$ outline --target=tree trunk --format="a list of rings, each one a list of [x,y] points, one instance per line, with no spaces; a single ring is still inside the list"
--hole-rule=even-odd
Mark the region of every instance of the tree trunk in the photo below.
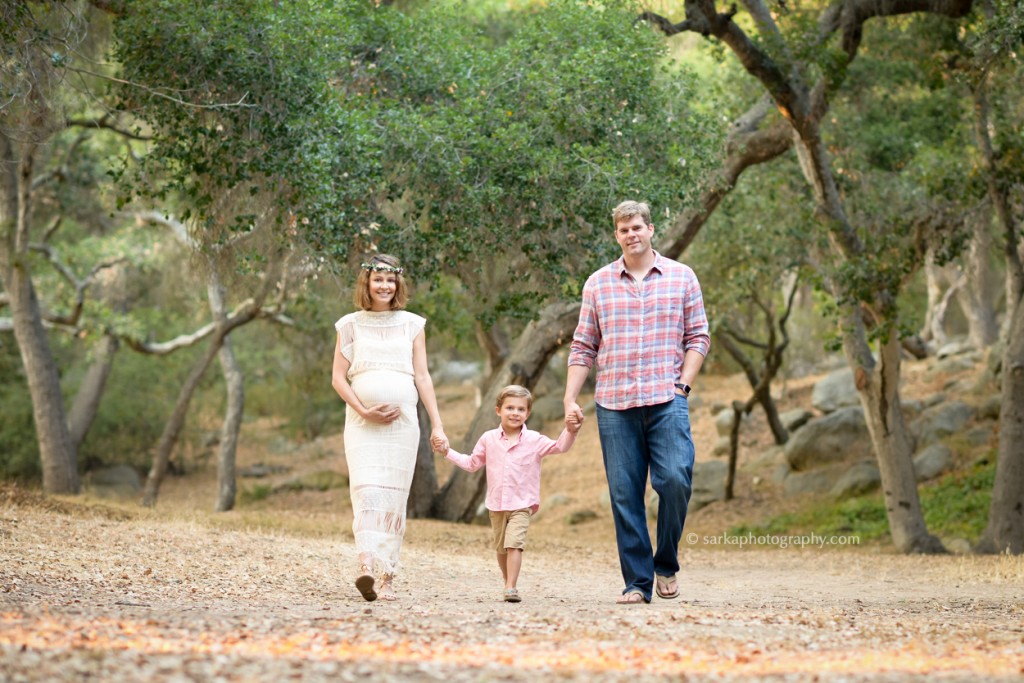
[[[977,552],[1024,554],[1024,299],[1019,297],[1014,306],[1003,362],[999,442],[996,469],[997,474],[992,493],[988,523],[976,548]]]
[[[228,511],[234,508],[237,492],[236,469],[236,460],[237,448],[244,410],[244,375],[236,359],[230,337],[226,334],[218,354],[226,387],[226,399],[225,414],[221,432],[217,462],[218,484],[215,511]],[[210,263],[211,272],[209,276],[208,293],[211,310],[218,325],[224,325],[226,318],[226,309],[224,299],[224,290],[219,281],[213,263]]]
[[[863,337],[863,326],[858,319],[844,336],[844,348],[849,363],[852,368],[881,475],[883,493],[890,530],[895,547],[903,553],[942,553],[946,551],[940,540],[928,532],[921,510],[912,458],[913,448],[912,439],[904,422],[899,393],[900,358],[901,348],[895,323],[888,325],[887,337],[881,345],[879,362],[875,362]]]
[[[788,442],[789,432],[782,423],[779,414],[777,405],[771,395],[769,386],[765,386],[762,390],[758,391],[756,398],[758,402],[764,410],[766,418],[776,444],[782,445]]]
[[[413,478],[407,505],[407,518],[422,518],[429,517],[434,497],[437,492],[437,478],[433,450],[430,442],[431,426],[428,414],[420,401],[417,405],[417,414],[420,432],[416,461]]]
[[[478,320],[475,326],[476,337],[481,347],[487,353],[487,365],[485,369],[483,386],[488,386],[496,373],[501,367],[509,352],[509,341],[504,329],[496,323],[485,329]]]
[[[734,497],[734,488],[735,476],[738,458],[738,447],[739,433],[743,418],[748,412],[749,406],[739,401],[733,400],[732,405],[734,416],[730,430],[729,441],[730,446],[729,450],[728,467],[724,490],[724,501],[731,501]]]
[[[1007,318],[1004,330],[1005,348],[1003,356],[999,443],[995,479],[987,526],[978,545],[978,552],[997,552],[1024,553],[1024,264],[1020,234],[1009,191],[1010,182],[1001,176],[990,134],[991,124],[984,83],[975,94],[976,138],[983,155],[988,193],[1004,235],[1004,255],[1006,266]]]
[[[936,263],[934,249],[929,249],[926,255],[924,267],[926,278],[927,304],[924,319],[920,333],[921,337],[927,342],[931,342],[935,349],[944,346],[948,340],[945,330],[945,315],[948,305],[948,296],[944,288],[945,276],[945,268]]]
[[[244,375],[236,359],[230,337],[225,337],[224,342],[218,354],[225,382],[227,399],[218,453],[218,490],[215,511],[228,511],[234,508],[237,490],[236,471],[236,461],[237,449],[244,410]]]
[[[171,453],[184,424],[191,399],[203,375],[213,360],[218,355],[228,336],[234,329],[254,320],[260,311],[260,304],[254,302],[245,309],[226,321],[218,323],[217,328],[211,337],[209,345],[201,357],[197,359],[181,388],[175,406],[159,440],[144,490],[143,505],[149,507],[155,506],[160,485],[166,473]]]
[[[580,306],[579,302],[557,302],[544,307],[539,318],[526,326],[508,357],[496,371],[484,394],[481,404],[472,421],[461,450],[469,453],[483,432],[494,427],[494,404],[501,389],[510,384],[519,384],[530,389],[535,386],[552,356],[562,344],[570,340],[578,322]],[[438,519],[469,522],[473,519],[485,492],[484,470],[471,473],[457,468],[434,499],[433,516]]]
[[[159,439],[144,489],[142,504],[147,507],[154,507],[158,496],[160,486],[166,474],[171,453],[176,443],[184,424],[191,399],[203,375],[219,352],[224,340],[223,333],[218,332],[213,335],[207,348],[197,360],[182,386],[173,410]]]
[[[77,469],[77,454],[68,427],[57,368],[41,318],[41,313],[27,265],[14,267],[3,283],[9,294],[14,331],[25,370],[33,406],[33,414],[41,459],[44,491],[48,493],[79,493],[80,481]]]
[[[70,438],[75,449],[79,449],[95,419],[105,390],[106,383],[112,369],[114,358],[121,345],[117,337],[105,334],[93,350],[94,358],[86,372],[75,396],[68,417]]]
[[[844,317],[843,347],[849,364],[853,371],[880,472],[890,531],[896,549],[906,553],[945,553],[942,542],[928,532],[920,506],[912,459],[913,443],[904,421],[898,393],[901,350],[898,319],[875,316],[878,325],[883,326],[879,362],[875,361],[867,341],[862,304],[832,283],[837,300],[847,299],[840,309]],[[865,248],[848,220],[829,164],[827,151],[816,126],[801,129],[797,150],[801,165],[813,188],[818,205],[818,217],[828,228],[832,248],[840,258],[849,260],[863,255]],[[892,308],[889,290],[875,292],[873,304],[882,309]]]
[[[970,343],[975,349],[983,350],[989,347],[999,338],[999,328],[994,303],[996,299],[995,285],[992,275],[994,271],[990,263],[994,246],[994,242],[990,228],[991,223],[989,213],[985,211],[973,232],[965,263],[965,284],[958,293],[957,300],[968,323]]]
[[[14,142],[0,132],[0,182],[3,195],[0,205],[0,282],[7,293],[13,328],[27,378],[42,468],[44,490],[48,493],[79,493],[80,481],[77,469],[77,453],[69,431],[57,367],[42,320],[42,313],[32,280],[27,254],[31,224],[31,191],[35,149],[27,144],[20,160],[16,158]]]

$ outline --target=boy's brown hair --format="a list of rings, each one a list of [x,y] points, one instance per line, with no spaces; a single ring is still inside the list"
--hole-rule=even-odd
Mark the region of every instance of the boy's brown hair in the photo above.
[[[355,306],[362,310],[367,311],[372,309],[372,301],[369,291],[370,276],[375,271],[396,272],[395,294],[391,302],[391,310],[403,310],[409,299],[408,287],[402,273],[400,262],[396,257],[386,254],[379,254],[372,257],[368,262],[364,263],[357,278],[353,294],[353,299]]]
[[[508,385],[502,389],[497,398],[496,406],[499,410],[508,397],[527,398],[528,409],[532,410],[532,405],[533,397],[531,392],[527,389],[519,385]]]

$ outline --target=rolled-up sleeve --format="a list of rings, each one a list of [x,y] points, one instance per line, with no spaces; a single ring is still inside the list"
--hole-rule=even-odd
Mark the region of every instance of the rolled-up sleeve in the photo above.
[[[684,353],[690,350],[694,350],[706,356],[710,349],[709,324],[702,296],[702,291],[697,277],[691,270],[686,280],[686,290],[684,294],[684,308],[683,315],[684,323],[683,346]]]
[[[601,333],[596,310],[593,278],[589,278],[584,286],[579,321],[572,340],[568,360],[568,365],[580,365],[589,368],[593,366],[601,340]]]

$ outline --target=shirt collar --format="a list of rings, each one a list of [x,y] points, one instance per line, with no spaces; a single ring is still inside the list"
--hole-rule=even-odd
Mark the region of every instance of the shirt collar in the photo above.
[[[665,259],[657,250],[653,250],[655,257],[651,270],[655,270],[660,274],[664,274],[664,265]],[[618,276],[620,277],[629,271],[626,269],[624,256],[622,256],[613,263],[617,271]]]
[[[499,440],[508,442],[513,445],[520,443],[524,438],[529,430],[526,424],[524,423],[519,433],[518,439],[514,442],[506,437],[503,428],[499,425],[496,431],[497,431]]]

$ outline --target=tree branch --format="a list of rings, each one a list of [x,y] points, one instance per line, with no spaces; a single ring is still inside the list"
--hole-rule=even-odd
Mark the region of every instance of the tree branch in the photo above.
[[[790,126],[781,120],[763,130],[756,129],[771,109],[771,100],[766,96],[732,124],[727,145],[728,155],[720,167],[712,176],[712,180],[695,207],[682,212],[677,219],[659,238],[659,251],[671,258],[678,258],[694,240],[702,227],[723,199],[734,189],[741,174],[750,167],[772,160],[789,150],[793,144]]]
[[[809,100],[805,91],[795,86],[799,84],[788,78],[779,64],[750,38],[731,18],[738,12],[734,4],[728,13],[717,13],[714,0],[690,0],[685,3],[686,21],[679,24],[673,24],[667,19],[652,12],[645,12],[639,16],[652,22],[657,28],[669,27],[675,33],[665,33],[670,36],[686,30],[697,32],[706,37],[714,36],[730,47],[748,73],[757,78],[772,96],[783,116],[792,122],[806,118],[810,110]]]
[[[88,137],[88,132],[83,132],[75,138],[66,152],[60,164],[52,170],[33,179],[31,187],[32,192],[52,180],[64,180],[69,174],[69,163],[72,156],[78,148]]]
[[[959,18],[967,15],[972,8],[973,0],[845,0],[830,6],[823,14],[819,25],[824,35],[829,35],[837,31],[841,31],[841,46],[851,60],[855,56],[862,38],[864,23],[873,18],[890,17],[920,12],[945,16],[951,18]]]
[[[244,104],[245,99],[250,95],[247,91],[235,102],[218,103],[205,105],[190,102],[167,94],[141,84],[88,70],[75,68],[68,66],[66,70],[76,73],[83,74],[137,88],[157,97],[163,98],[180,105],[197,109],[226,109],[238,107],[255,108],[255,104]]]
[[[99,272],[116,265],[127,260],[127,257],[118,257],[109,259],[96,264],[84,278],[78,278],[68,265],[61,260],[56,249],[48,244],[30,243],[29,250],[44,254],[54,268],[75,290],[74,304],[71,313],[64,315],[43,314],[46,321],[55,325],[77,326],[84,308],[85,293]]]
[[[115,132],[123,137],[135,140],[144,141],[153,140],[152,136],[143,135],[129,131],[119,127],[110,121],[110,117],[107,114],[97,119],[67,119],[64,124],[68,127],[81,127],[91,129],[106,129]]]

